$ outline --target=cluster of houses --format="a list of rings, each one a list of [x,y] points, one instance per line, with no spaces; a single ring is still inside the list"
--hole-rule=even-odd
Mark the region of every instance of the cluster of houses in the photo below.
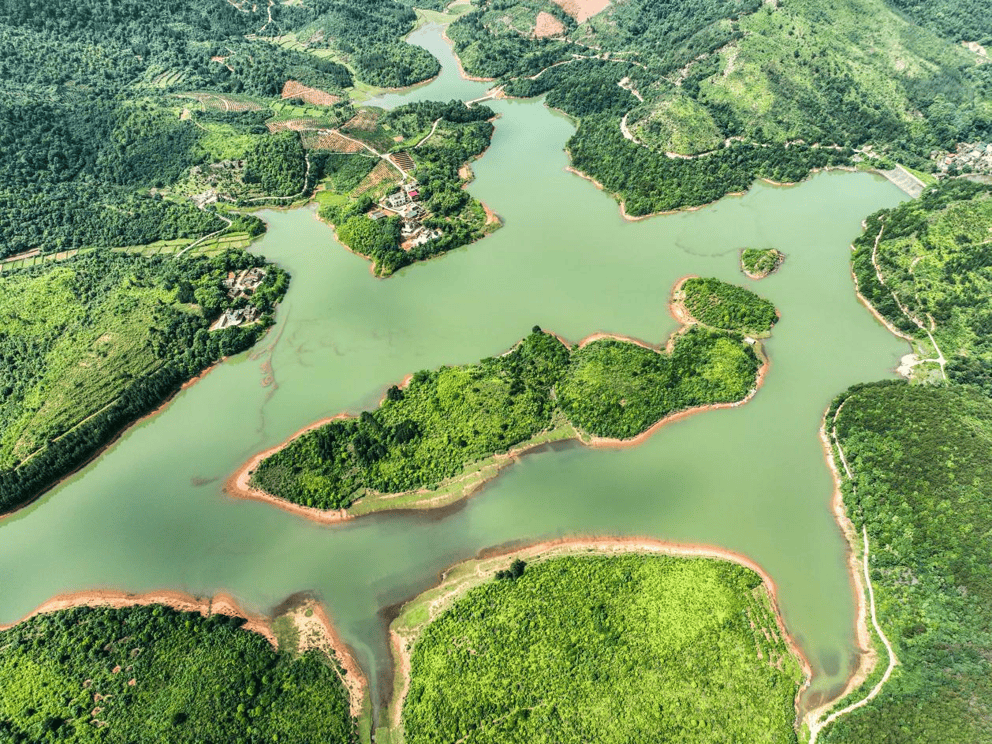
[[[401,233],[401,246],[405,251],[441,237],[443,233],[437,229],[430,229],[423,225],[422,220],[428,216],[423,207],[419,202],[419,194],[417,182],[413,181],[402,186],[400,190],[387,196],[379,205],[379,209],[375,210],[369,214],[370,219],[377,220],[392,216],[398,216],[402,218]]]
[[[222,285],[226,291],[229,298],[234,301],[242,297],[249,298],[261,284],[266,275],[266,271],[258,266],[238,272],[229,272],[227,277],[222,281]],[[210,326],[210,330],[218,330],[233,326],[243,325],[254,322],[258,319],[260,312],[257,307],[251,304],[246,304],[240,307],[228,309]]]
[[[980,143],[960,143],[955,153],[934,153],[933,156],[936,161],[939,172],[945,174],[952,168],[962,173],[992,174],[992,144]]]

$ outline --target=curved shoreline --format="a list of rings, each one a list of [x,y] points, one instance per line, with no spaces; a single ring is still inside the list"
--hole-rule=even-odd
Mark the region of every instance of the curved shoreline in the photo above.
[[[251,476],[261,461],[289,445],[298,438],[332,421],[357,418],[351,414],[341,413],[307,425],[282,442],[253,456],[226,479],[223,491],[234,498],[263,501],[290,513],[323,524],[334,524],[393,509],[427,509],[443,506],[465,498],[497,477],[501,470],[529,452],[546,445],[548,441],[533,441],[556,429],[546,430],[502,453],[496,453],[474,463],[465,463],[465,468],[474,467],[440,483],[433,488],[422,488],[388,494],[368,494],[383,500],[395,499],[420,494],[433,497],[410,503],[403,503],[356,514],[347,509],[327,510],[303,506],[268,493],[249,484]],[[665,426],[702,412],[738,407],[750,401],[762,387],[771,362],[758,345],[755,351],[761,363],[756,373],[754,385],[742,399],[730,402],[706,404],[668,413],[638,435],[627,439],[600,437],[588,434],[571,424],[572,434],[556,441],[577,441],[584,446],[593,448],[618,449],[631,447],[641,444]],[[580,348],[597,340],[612,339],[633,344],[660,354],[669,354],[677,338],[697,321],[685,310],[688,320],[671,334],[664,347],[649,344],[641,340],[616,334],[597,332],[583,338],[576,346]],[[443,493],[445,489],[465,482],[460,494]],[[543,332],[556,338],[568,348],[573,346],[560,335],[544,330]],[[404,388],[410,381],[413,375],[407,375],[398,387]],[[679,280],[673,293],[688,279],[691,275]],[[674,307],[670,300],[669,307],[676,319]],[[360,498],[350,506],[361,504]]]
[[[0,523],[18,514],[25,509],[31,506],[50,491],[62,485],[97,460],[135,427],[164,412],[173,402],[178,395],[206,376],[228,358],[226,356],[219,359],[196,375],[185,382],[177,389],[172,392],[154,409],[122,427],[117,431],[104,443],[97,448],[80,463],[51,483],[39,489],[37,493],[29,499],[11,510],[0,514]],[[0,625],[0,630],[5,629]]]
[[[274,649],[279,649],[279,643],[272,626],[272,618],[244,611],[232,595],[220,592],[211,597],[203,598],[179,591],[165,590],[136,594],[113,590],[90,590],[57,595],[47,600],[23,617],[11,623],[0,625],[0,633],[38,616],[80,607],[102,607],[120,609],[138,606],[163,605],[180,612],[196,612],[205,617],[220,615],[245,619],[242,629],[262,635]],[[296,606],[296,610],[312,610],[321,629],[326,648],[322,649],[336,660],[346,674],[338,676],[348,692],[352,714],[357,716],[365,704],[368,682],[350,649],[337,632],[323,608],[317,601],[308,600]]]
[[[778,588],[771,576],[754,560],[736,551],[703,543],[680,544],[648,537],[585,537],[579,536],[541,541],[526,546],[480,553],[477,557],[457,563],[443,572],[437,584],[404,603],[396,620],[390,624],[389,637],[393,658],[393,693],[387,706],[387,721],[395,731],[401,723],[402,704],[409,689],[412,648],[424,627],[468,591],[490,579],[496,570],[506,568],[512,559],[544,560],[578,554],[585,555],[592,553],[610,555],[634,553],[665,555],[688,558],[703,558],[733,562],[755,572],[765,586],[778,630],[787,646],[802,668],[805,678],[795,697],[797,728],[801,721],[798,709],[800,697],[812,679],[812,670],[808,658],[786,628],[778,602]],[[430,593],[435,592],[456,581],[449,578],[452,573],[476,563],[473,573],[452,590],[431,601],[427,608],[427,620],[408,635],[401,635],[395,627],[405,608]]]

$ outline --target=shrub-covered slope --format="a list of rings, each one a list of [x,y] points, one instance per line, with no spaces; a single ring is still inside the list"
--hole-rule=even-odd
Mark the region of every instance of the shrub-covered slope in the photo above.
[[[819,741],[827,743],[882,744],[887,742],[966,744],[992,741],[992,613],[992,569],[988,560],[992,545],[992,402],[974,389],[955,385],[943,388],[891,382],[855,387],[837,399],[826,417],[828,431],[835,427],[838,441],[854,478],[844,483],[844,505],[858,532],[865,526],[871,546],[870,568],[879,620],[900,662],[878,696],[822,732]],[[874,683],[872,678],[854,697],[862,698]]]
[[[406,743],[463,741],[478,744],[512,742],[639,742],[656,741],[796,743],[794,698],[803,673],[779,633],[761,579],[750,570],[718,560],[624,555],[605,557],[562,557],[528,565],[516,579],[513,572],[473,589],[427,625],[413,647],[410,687],[403,704],[402,721]]]
[[[0,275],[0,513],[15,508],[86,460],[124,427],[158,405],[180,385],[223,356],[243,351],[252,345],[268,327],[274,307],[288,286],[288,274],[254,255],[234,250],[212,258],[150,258],[106,251],[92,251],[67,260]],[[250,296],[231,297],[223,283],[230,274],[253,267],[264,269],[266,276]],[[209,332],[210,323],[226,310],[250,306],[258,321]]]

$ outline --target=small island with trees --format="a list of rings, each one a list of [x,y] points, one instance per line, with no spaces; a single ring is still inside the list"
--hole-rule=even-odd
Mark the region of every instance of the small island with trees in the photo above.
[[[390,387],[380,406],[357,417],[340,416],[314,424],[284,444],[251,459],[228,481],[227,492],[237,496],[262,499],[322,521],[334,521],[382,509],[436,506],[461,498],[492,477],[521,452],[552,440],[576,439],[590,445],[633,443],[678,415],[747,401],[760,384],[765,366],[760,344],[734,327],[720,327],[724,314],[706,326],[687,315],[665,348],[599,333],[574,346],[537,327],[509,352],[474,364],[415,373],[404,385]],[[748,332],[767,331],[775,317],[774,306],[745,289],[730,292],[722,283],[706,287],[719,294],[734,323],[743,322]]]
[[[749,279],[760,280],[776,272],[785,260],[785,255],[776,249],[765,249],[743,248],[740,253],[740,264],[743,272]]]
[[[713,278],[687,277],[679,282],[673,291],[673,311],[678,318],[684,318],[715,329],[742,334],[753,339],[767,337],[778,318],[778,313],[771,302],[744,288]]]
[[[578,540],[529,547],[507,555],[469,561],[445,571],[443,583],[405,604],[390,629],[394,659],[394,686],[387,720],[393,741],[421,744],[443,741],[528,742],[586,741],[605,742],[688,741],[714,744],[734,741],[774,744],[797,744],[796,698],[809,670],[778,618],[772,583],[753,565],[737,557],[690,546],[679,550],[650,541]]]

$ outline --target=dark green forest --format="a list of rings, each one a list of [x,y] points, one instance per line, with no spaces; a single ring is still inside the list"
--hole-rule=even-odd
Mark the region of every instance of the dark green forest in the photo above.
[[[552,335],[536,329],[507,354],[475,364],[416,373],[406,388],[391,387],[378,409],[364,412],[357,418],[333,421],[296,439],[262,461],[252,475],[251,483],[268,493],[300,505],[322,509],[347,508],[365,492],[396,493],[422,488],[433,488],[476,464],[552,429],[572,425],[589,435],[619,439],[635,436],[669,414],[695,406],[742,400],[754,386],[759,362],[752,347],[736,335],[694,327],[679,336],[670,355],[609,339],[592,342],[580,349],[570,349]]]
[[[259,256],[232,250],[215,257],[151,258],[96,249],[63,261],[5,273],[0,280],[0,514],[18,507],[81,464],[134,420],[158,406],[185,382],[222,357],[238,353],[252,346],[271,324],[271,314],[288,287],[289,275]],[[223,283],[229,274],[254,267],[264,268],[266,275],[255,292],[232,299]],[[226,310],[250,307],[259,316],[256,322],[209,332],[210,323]]]
[[[17,744],[45,742],[140,742],[203,743],[320,742],[328,744],[350,744],[358,741],[355,723],[349,712],[348,696],[338,676],[336,661],[316,649],[300,654],[275,650],[262,635],[242,628],[243,618],[175,611],[163,605],[124,608],[77,608],[40,615],[0,633],[0,740]]]
[[[199,211],[179,193],[159,198],[197,166],[232,157],[248,161],[245,180],[266,196],[282,197],[308,191],[314,183],[303,184],[302,151],[297,141],[290,165],[286,160],[289,134],[278,144],[271,142],[264,121],[273,114],[256,101],[277,98],[290,79],[340,96],[355,82],[349,64],[361,80],[378,85],[406,85],[435,75],[438,63],[426,52],[399,39],[413,27],[415,16],[410,7],[391,1],[330,0],[242,8],[224,0],[184,0],[164,5],[127,0],[112,4],[58,0],[40,7],[26,0],[10,0],[0,6],[0,151],[0,258],[36,249],[45,252],[91,246],[115,247],[202,236],[225,226],[211,211]],[[274,43],[275,37],[305,29],[316,39],[336,39],[339,60]],[[217,122],[217,111],[182,112],[182,102],[193,98],[234,109],[235,116]],[[273,156],[283,164],[268,163]]]
[[[836,436],[854,477],[843,484],[845,507],[859,534],[865,526],[871,546],[870,570],[881,624],[901,663],[875,699],[823,731],[819,740],[828,743],[874,744],[939,742],[962,744],[992,741],[992,613],[992,571],[988,558],[992,550],[992,402],[974,388],[956,385],[940,387],[888,382],[856,386],[835,400],[827,414],[828,432],[836,419]]]

